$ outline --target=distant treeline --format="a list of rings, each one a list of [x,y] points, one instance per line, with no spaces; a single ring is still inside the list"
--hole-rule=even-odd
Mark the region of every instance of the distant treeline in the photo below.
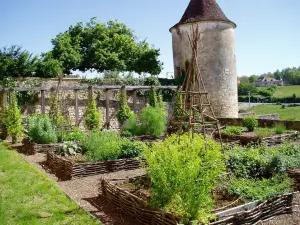
[[[274,78],[278,80],[282,79],[287,83],[293,85],[300,85],[300,67],[294,67],[292,68],[286,68],[280,71],[281,70],[278,70],[273,73],[269,72],[270,73],[266,73],[259,75],[252,75],[248,77],[249,76],[242,76],[237,79],[239,79],[241,83],[251,83],[255,82],[258,78],[263,77],[269,77]]]

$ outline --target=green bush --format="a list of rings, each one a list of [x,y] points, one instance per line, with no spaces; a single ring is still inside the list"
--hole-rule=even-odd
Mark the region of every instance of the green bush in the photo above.
[[[96,131],[92,131],[88,136],[83,143],[83,147],[86,152],[85,153],[86,156],[89,161],[93,161],[108,160],[118,159],[120,154],[120,148],[121,138],[117,132],[109,131],[101,131],[103,132]]]
[[[276,124],[274,127],[274,132],[275,130],[276,134],[283,134],[287,132],[286,129],[286,127],[282,124]]]
[[[48,116],[44,115],[33,115],[28,118],[28,138],[32,141],[36,143],[43,144],[56,143],[57,141],[57,137],[55,128],[51,120]]]
[[[64,142],[62,146],[58,149],[56,153],[63,156],[75,156],[80,153],[82,153],[82,149],[76,142],[68,141],[66,142]]]
[[[245,201],[257,201],[255,200],[263,201],[280,195],[285,194],[291,191],[292,181],[284,174],[279,174],[267,179],[246,179],[242,178],[238,179],[234,178],[230,180],[228,187],[229,194],[234,195],[241,197]]]
[[[111,131],[104,131],[98,132],[93,130],[88,136],[83,143],[84,154],[85,154],[88,161],[92,161],[111,160],[126,158],[135,157],[139,155],[143,150],[145,146],[142,142],[134,141],[129,141],[131,140],[121,138],[117,132]]]
[[[136,114],[132,114],[128,119],[124,125],[122,129],[122,135],[129,137],[130,136],[136,136],[141,134],[141,126],[139,122]]]
[[[255,117],[251,117],[251,116],[249,117],[245,117],[243,120],[243,125],[249,130],[247,131],[253,132],[255,129],[256,128],[258,127],[258,121]]]
[[[120,145],[120,148],[121,150],[119,158],[130,158],[139,156],[146,147],[146,146],[143,142],[139,141],[132,141],[127,139],[123,139]]]
[[[242,127],[234,126],[227,126],[229,127],[225,127],[227,128],[223,130],[220,132],[224,135],[232,136],[237,135],[241,135],[242,133],[243,128]]]
[[[123,133],[125,133],[127,137],[128,136],[133,135],[133,136],[138,135],[143,135],[147,134],[148,135],[159,136],[164,132],[166,128],[167,118],[166,110],[162,107],[154,107],[148,106],[142,110],[141,114],[139,118],[134,114],[131,115],[126,123],[124,124],[123,129]]]
[[[69,132],[65,131],[61,131],[57,132],[58,141],[60,142],[67,141],[80,142],[80,143],[84,140],[85,136],[84,132],[83,132],[78,128],[80,127],[76,127],[72,130],[74,131]]]
[[[263,145],[243,147],[235,147],[226,153],[226,167],[230,170],[231,174],[238,178],[255,178],[270,177],[285,170],[289,167],[296,167],[300,165],[300,147],[293,144],[286,143],[279,146],[271,146]]]
[[[164,108],[156,107],[152,107],[150,106],[143,109],[141,114],[140,117],[141,125],[140,132],[143,134],[147,134],[155,136],[160,136],[166,129],[167,117],[166,112]]]
[[[17,103],[17,99],[14,93],[11,93],[9,97],[10,97],[8,106],[4,109],[3,122],[3,123],[6,128],[8,133],[12,138],[12,142],[15,143],[16,143],[17,139],[22,136],[23,132],[22,120],[21,113],[18,107]]]
[[[195,134],[193,139],[190,139],[188,134],[183,134],[179,140],[178,135],[172,135],[168,137],[162,142],[155,143],[144,151],[143,155],[147,163],[147,170],[152,182],[151,192],[152,196],[150,204],[155,207],[159,207],[176,214],[182,218],[182,222],[187,222],[191,220],[196,220],[207,223],[212,209],[213,203],[211,193],[221,175],[225,173],[225,169],[223,157],[221,151],[221,147],[211,139],[207,139],[207,145],[202,135]]]
[[[117,113],[117,117],[118,121],[121,125],[123,125],[125,121],[129,119],[129,118],[133,113],[128,105],[127,100],[126,94],[125,87],[121,89],[119,100],[119,108]]]
[[[88,100],[88,105],[84,114],[84,119],[86,128],[89,130],[100,130],[102,126],[102,115],[100,111],[98,110],[95,99],[93,98]]]

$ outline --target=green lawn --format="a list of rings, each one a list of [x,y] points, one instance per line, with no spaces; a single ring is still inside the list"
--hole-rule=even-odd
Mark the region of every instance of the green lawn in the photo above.
[[[258,105],[250,109],[251,112],[255,112],[258,115],[268,114],[272,114],[276,113],[280,115],[280,119],[283,120],[300,120],[300,106],[294,107],[287,107],[284,109],[281,108],[281,105],[265,104],[261,105]]]
[[[297,86],[278,86],[276,92],[274,93],[274,97],[278,98],[291,97],[292,97],[294,93],[295,93],[297,97],[300,97],[300,87],[299,85]],[[258,91],[266,89],[266,87],[258,87]]]
[[[42,225],[46,224],[53,225],[95,225],[100,223],[91,217],[84,211],[78,207],[78,205],[67,197],[60,189],[56,183],[51,180],[43,173],[23,160],[22,157],[12,150],[7,150],[3,143],[0,143],[0,225]]]

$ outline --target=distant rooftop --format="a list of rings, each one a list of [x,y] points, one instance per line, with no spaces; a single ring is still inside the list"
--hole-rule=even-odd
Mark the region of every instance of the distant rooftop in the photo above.
[[[217,3],[216,0],[191,0],[184,14],[179,22],[174,26],[172,27],[175,27],[181,24],[196,22],[203,21],[217,21],[226,22],[232,24],[236,28],[236,24],[227,18],[225,14],[224,14],[222,10]]]

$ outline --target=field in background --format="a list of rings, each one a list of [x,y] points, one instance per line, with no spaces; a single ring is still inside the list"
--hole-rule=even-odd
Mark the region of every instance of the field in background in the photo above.
[[[300,122],[300,106],[285,106],[287,107],[283,109],[281,105],[271,104],[260,104],[262,105],[257,105],[251,108],[250,110],[251,112],[255,112],[258,115],[269,114],[273,114],[275,113],[280,115],[280,119],[283,120],[299,120]]]
[[[296,97],[300,97],[300,87],[299,85],[297,86],[278,86],[276,92],[275,92],[273,97],[279,98],[290,97],[294,94],[296,94]],[[263,90],[267,89],[265,88],[267,87],[258,87],[258,91]]]

